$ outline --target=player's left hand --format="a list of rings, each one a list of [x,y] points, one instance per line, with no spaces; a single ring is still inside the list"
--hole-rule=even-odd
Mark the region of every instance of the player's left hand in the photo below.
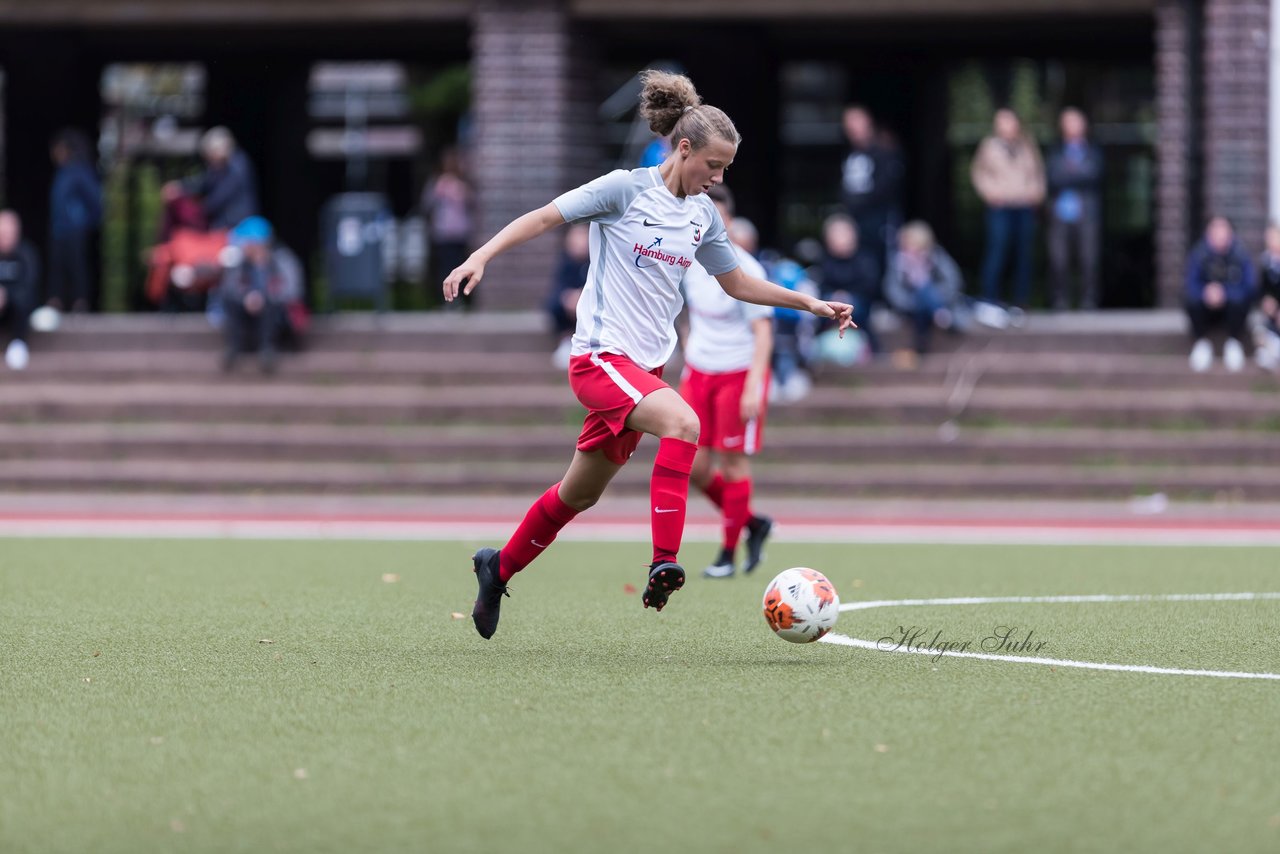
[[[858,327],[852,320],[852,305],[847,303],[832,301],[825,301],[817,300],[810,309],[812,313],[820,317],[837,320],[838,324],[838,335],[842,338],[846,329]]]
[[[473,253],[467,260],[452,271],[445,280],[443,286],[443,294],[446,302],[451,302],[460,294],[469,295],[480,282],[484,274],[485,264]]]
[[[748,422],[758,417],[760,412],[762,395],[760,389],[748,383],[740,400],[740,415],[743,422]]]

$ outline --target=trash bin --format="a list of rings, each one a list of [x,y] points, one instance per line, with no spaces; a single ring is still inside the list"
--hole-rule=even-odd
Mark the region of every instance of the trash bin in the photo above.
[[[344,193],[334,197],[325,204],[322,213],[328,300],[330,307],[335,299],[349,297],[372,299],[378,311],[385,311],[388,304],[388,288],[385,274],[384,245],[392,231],[393,221],[387,199],[379,193]]]

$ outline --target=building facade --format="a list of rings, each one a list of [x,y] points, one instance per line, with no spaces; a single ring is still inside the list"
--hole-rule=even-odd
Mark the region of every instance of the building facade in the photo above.
[[[980,215],[967,184],[967,159],[994,105],[1016,103],[1044,142],[1051,141],[1058,107],[1084,106],[1108,155],[1107,304],[1178,305],[1185,253],[1211,212],[1229,215],[1250,247],[1258,248],[1271,203],[1268,137],[1271,8],[1269,0],[797,0],[784,4],[759,0],[650,1],[635,7],[606,0],[220,0],[182,4],[158,0],[0,0],[0,70],[4,72],[4,201],[23,212],[38,239],[47,216],[48,140],[62,126],[100,127],[104,69],[121,62],[199,62],[207,78],[200,124],[229,124],[261,166],[264,205],[290,241],[306,250],[317,242],[315,212],[340,182],[306,155],[308,75],[315,62],[390,60],[432,69],[462,62],[470,68],[471,107],[466,130],[482,240],[510,219],[595,174],[628,163],[638,137],[626,102],[633,73],[656,62],[687,70],[705,97],[736,118],[745,141],[730,177],[744,208],[770,243],[786,248],[812,231],[835,200],[842,147],[838,110],[847,101],[866,103],[898,141],[907,162],[904,213],[926,218],[970,268],[981,239]],[[535,307],[542,301],[559,246],[548,238],[514,252],[490,269],[480,304],[498,309]],[[392,163],[379,179],[407,186],[422,176]],[[417,188],[397,191],[401,209],[414,203]]]

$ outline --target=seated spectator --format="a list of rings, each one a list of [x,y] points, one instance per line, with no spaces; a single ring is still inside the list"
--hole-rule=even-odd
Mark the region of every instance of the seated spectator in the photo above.
[[[1265,248],[1259,260],[1259,308],[1264,321],[1256,338],[1256,360],[1260,366],[1273,371],[1280,368],[1280,225],[1273,223],[1265,230]]]
[[[13,210],[2,210],[0,214],[0,330],[9,340],[5,350],[5,363],[11,370],[24,370],[29,361],[29,351],[26,341],[29,317],[37,297],[40,272],[38,256],[35,250],[21,235],[21,221]]]
[[[774,308],[775,330],[772,366],[772,379],[769,398],[770,402],[787,403],[803,399],[811,389],[812,381],[806,370],[813,349],[815,317],[809,313],[787,308]],[[818,296],[818,288],[806,275],[803,267],[792,259],[781,258],[767,268],[770,281],[788,289],[814,296]]]
[[[590,227],[589,223],[575,223],[566,230],[560,260],[556,270],[551,293],[546,303],[546,308],[551,320],[553,333],[557,336],[557,348],[552,359],[554,366],[564,370],[568,369],[572,337],[577,325],[577,305],[587,278],[590,265],[589,245]]]
[[[880,352],[880,344],[870,321],[872,305],[880,296],[880,274],[879,263],[870,251],[861,251],[859,245],[859,234],[852,218],[845,214],[833,214],[823,223],[823,255],[820,262],[821,278],[820,286],[822,299],[852,303],[854,322],[866,337],[872,355]]]
[[[1237,372],[1243,368],[1245,361],[1243,345],[1247,316],[1252,304],[1254,293],[1253,268],[1248,254],[1235,236],[1233,225],[1225,216],[1215,216],[1209,221],[1204,237],[1192,250],[1186,264],[1185,305],[1195,342],[1189,358],[1190,367],[1197,372],[1207,371],[1213,364],[1213,347],[1207,336],[1213,327],[1225,326],[1229,338],[1223,348],[1223,362],[1228,371]]]
[[[302,301],[303,295],[302,268],[295,255],[285,247],[274,244],[271,226],[265,219],[251,216],[230,232],[230,245],[238,256],[224,273],[218,295],[222,310],[226,346],[222,364],[224,371],[231,371],[251,332],[255,333],[261,368],[264,373],[273,373],[276,367],[277,347],[282,340],[305,332],[306,316]]]
[[[958,266],[945,250],[936,243],[932,229],[923,221],[912,221],[898,231],[898,249],[890,255],[883,291],[889,304],[912,320],[914,335],[913,346],[917,356],[929,352],[933,326],[951,330],[956,326],[957,310],[962,288],[962,278]]]

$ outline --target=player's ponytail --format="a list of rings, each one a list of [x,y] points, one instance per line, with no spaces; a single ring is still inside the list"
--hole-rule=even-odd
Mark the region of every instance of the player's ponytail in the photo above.
[[[700,148],[713,138],[720,138],[737,145],[742,141],[729,117],[716,107],[704,105],[691,80],[686,76],[649,68],[640,75],[643,88],[640,97],[640,114],[653,132],[661,136],[671,136],[673,144],[686,137],[694,149]]]

